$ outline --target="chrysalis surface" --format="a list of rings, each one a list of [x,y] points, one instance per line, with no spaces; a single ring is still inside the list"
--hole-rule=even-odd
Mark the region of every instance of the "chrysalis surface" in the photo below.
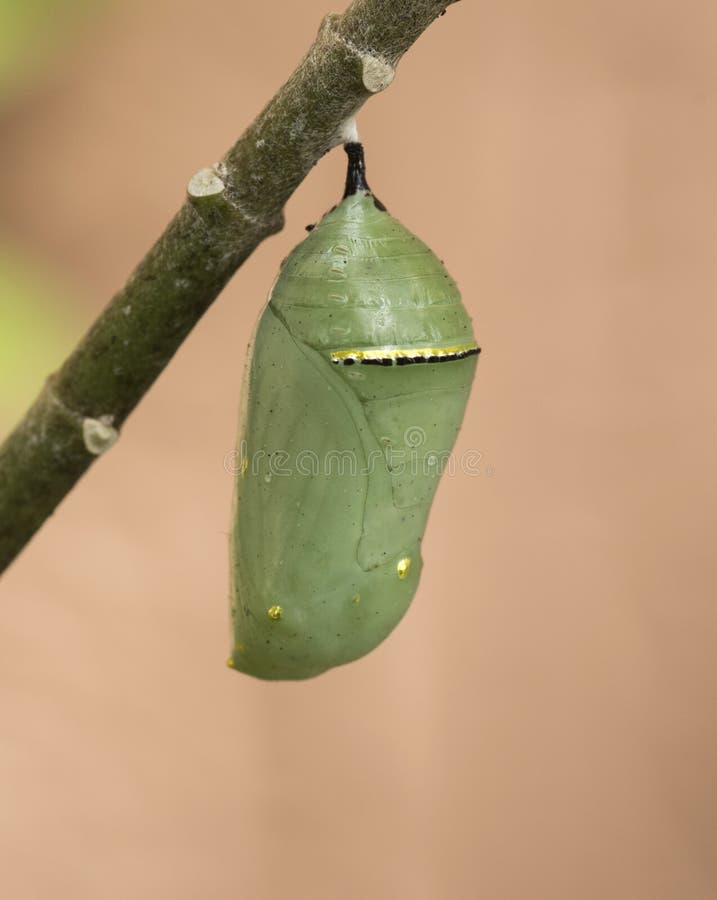
[[[365,183],[362,145],[348,144],[349,170],[344,201],[324,216],[285,261],[257,327],[245,379],[231,547],[231,577],[233,644],[229,666],[264,679],[303,679],[363,656],[379,644],[401,620],[418,585],[422,564],[420,546],[435,489],[460,428],[476,366],[478,348],[456,285],[432,251],[387,212]]]

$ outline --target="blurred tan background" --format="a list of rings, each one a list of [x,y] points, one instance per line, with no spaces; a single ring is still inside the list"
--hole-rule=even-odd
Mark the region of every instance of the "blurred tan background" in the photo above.
[[[222,462],[233,446],[245,344],[282,258],[341,193],[344,159],[337,150],[319,164],[288,205],[286,228],[251,257],[127,424],[120,443],[88,474],[5,577],[0,588],[0,893],[7,898],[327,900],[707,900],[717,896],[717,556],[716,404],[717,8],[710,2],[465,0],[432,27],[403,61],[393,86],[366,106],[359,119],[372,184],[393,212],[441,255],[463,291],[484,351],[457,453],[481,451],[481,476],[445,478],[428,526],[423,582],[408,616],[386,643],[363,660],[303,684],[265,684],[228,671],[227,545],[232,484]],[[312,40],[328,0],[264,5],[234,0],[127,0],[82,11],[29,73],[15,73],[0,110],[0,223],[4,280],[0,298],[0,431],[5,431],[163,228],[194,170],[217,160],[284,79]]]

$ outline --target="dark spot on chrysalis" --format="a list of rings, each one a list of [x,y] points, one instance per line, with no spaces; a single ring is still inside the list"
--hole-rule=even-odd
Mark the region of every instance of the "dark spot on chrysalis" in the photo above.
[[[310,232],[316,227],[315,224],[310,224],[304,227],[307,232]]]

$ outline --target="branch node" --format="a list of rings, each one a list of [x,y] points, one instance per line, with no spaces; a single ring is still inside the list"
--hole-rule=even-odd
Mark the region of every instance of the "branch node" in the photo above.
[[[87,417],[83,419],[82,426],[83,441],[86,449],[95,456],[101,455],[113,446],[119,438],[119,432],[112,426],[113,416],[105,415],[97,419]]]
[[[374,94],[382,91],[390,85],[395,75],[395,67],[385,57],[366,48],[362,49],[355,43],[341,34],[338,26],[344,15],[330,13],[323,19],[319,33],[321,37],[335,40],[347,49],[360,61],[362,70],[361,75],[363,85],[369,93]]]
[[[193,175],[190,179],[187,188],[187,192],[190,199],[198,199],[220,195],[225,191],[225,184],[219,176],[214,168],[203,168]]]
[[[382,91],[388,87],[392,82],[395,76],[395,68],[383,59],[369,54],[365,54],[362,59],[362,78],[365,88],[371,93],[377,93]]]
[[[228,187],[227,181],[229,176],[228,167],[225,161],[220,161],[209,167],[201,169],[190,178],[187,187],[188,198],[197,211],[210,223],[230,217],[239,217],[263,233],[272,234],[283,228],[283,215],[267,217],[255,216],[245,210]]]

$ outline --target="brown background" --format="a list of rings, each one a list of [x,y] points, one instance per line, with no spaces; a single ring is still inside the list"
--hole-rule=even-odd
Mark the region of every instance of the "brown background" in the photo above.
[[[457,451],[481,450],[482,475],[444,479],[425,538],[425,575],[409,615],[389,640],[364,660],[302,684],[263,684],[224,668],[228,645],[226,536],[232,485],[222,461],[233,444],[245,346],[280,260],[342,189],[343,155],[337,151],[320,163],[289,204],[286,229],[253,255],[128,423],[118,446],[95,467],[9,572],[0,591],[0,890],[11,898],[190,898],[430,900],[705,900],[717,896],[715,639],[717,629],[715,376],[717,175],[717,14],[713,3],[606,0],[482,3],[465,0],[436,23],[402,62],[394,85],[359,117],[373,186],[395,214],[435,248],[461,286],[485,352]],[[86,28],[14,116],[0,148],[0,192],[6,229],[74,285],[80,321],[89,323],[178,207],[188,175],[219,157],[295,65],[314,35],[328,0],[263,5],[235,0],[132,0]]]

